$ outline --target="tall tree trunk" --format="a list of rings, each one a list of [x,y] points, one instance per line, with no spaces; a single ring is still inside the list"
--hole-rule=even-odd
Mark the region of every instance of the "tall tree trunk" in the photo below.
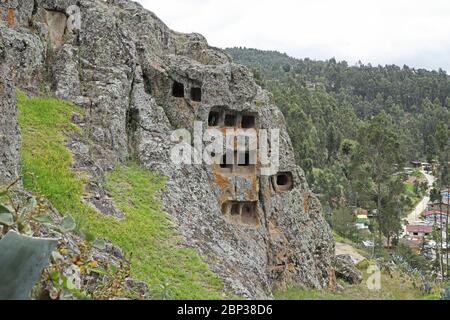
[[[443,222],[442,215],[442,198],[441,198],[439,206],[440,208],[439,231],[440,246],[439,251],[439,257],[440,271],[442,279],[444,279],[443,259],[443,253],[442,255],[443,250],[443,246],[442,227]],[[442,189],[440,187],[439,191],[440,193]]]
[[[446,224],[445,228],[446,240],[446,274],[447,280],[449,277],[449,240],[450,240],[448,232],[449,219],[450,209],[450,189],[448,186],[447,189],[447,207]]]
[[[378,230],[379,237],[382,248],[384,248],[383,235],[383,234],[380,221],[381,221],[382,216],[381,215],[381,184],[382,183],[378,182],[377,189],[377,210]]]
[[[438,258],[438,244],[439,240],[438,235],[438,223],[437,216],[435,213],[434,218],[434,230],[433,237],[435,238],[436,244],[435,249],[436,257],[436,261]],[[438,271],[435,262],[433,267],[434,267],[436,271]]]

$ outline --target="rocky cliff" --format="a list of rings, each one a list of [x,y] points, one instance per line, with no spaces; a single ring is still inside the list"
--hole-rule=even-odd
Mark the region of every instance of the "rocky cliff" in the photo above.
[[[334,248],[331,233],[324,219],[320,203],[310,191],[302,170],[295,163],[290,139],[287,133],[283,116],[273,103],[269,94],[256,85],[249,70],[232,62],[229,56],[218,49],[210,47],[200,34],[183,34],[172,31],[151,12],[134,2],[126,0],[7,0],[0,3],[1,114],[0,141],[0,179],[7,180],[17,175],[19,136],[15,116],[14,84],[29,93],[52,92],[59,98],[69,100],[87,109],[86,117],[73,117],[92,143],[80,140],[67,142],[75,158],[74,169],[88,174],[92,182],[87,187],[95,197],[85,199],[103,213],[126,219],[108,198],[102,187],[103,174],[119,163],[132,159],[144,167],[167,177],[167,186],[161,196],[165,210],[184,239],[185,245],[196,249],[213,270],[235,294],[250,298],[269,298],[274,287],[296,284],[319,288],[334,286],[334,271],[332,267]],[[272,176],[260,175],[260,164],[239,166],[234,164],[216,165],[200,164],[196,165],[174,164],[171,160],[171,151],[176,142],[171,137],[172,130],[184,128],[192,132],[196,121],[203,123],[204,128],[213,127],[220,131],[230,128],[243,129],[280,129],[280,167]]]
[[[6,62],[6,50],[2,34],[0,32],[0,115],[0,185],[8,183],[18,177],[19,169],[19,151],[20,137],[16,117],[16,100],[11,67]]]

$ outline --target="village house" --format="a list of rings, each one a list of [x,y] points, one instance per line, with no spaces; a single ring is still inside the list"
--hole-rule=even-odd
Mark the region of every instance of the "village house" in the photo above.
[[[427,237],[431,235],[433,231],[433,226],[428,224],[411,224],[413,225],[408,225],[406,228],[406,232],[408,236],[415,238],[420,237]]]
[[[356,216],[356,223],[355,225],[358,230],[368,230],[369,228],[370,223],[369,214],[368,210],[363,209],[359,208],[354,211],[354,213]]]
[[[450,204],[450,189],[446,188],[448,189],[446,189],[442,191],[441,192],[443,198],[442,200],[443,202],[448,204],[449,202]]]
[[[447,214],[446,212],[442,212],[438,210],[434,211],[426,211],[424,214],[424,218],[426,222],[441,225],[445,223],[447,219]]]
[[[433,164],[425,162],[417,161],[411,161],[411,165],[416,169],[420,169],[428,172],[433,171]]]
[[[422,162],[418,161],[411,161],[411,166],[412,164],[413,168],[417,168],[422,169]]]
[[[361,214],[357,216],[356,225],[357,229],[360,230],[365,230],[369,229],[370,222],[368,216],[366,215]]]
[[[433,211],[446,212],[450,212],[450,198],[448,201],[446,197],[445,200],[446,201],[440,201],[430,202],[430,204],[428,206],[428,211]]]

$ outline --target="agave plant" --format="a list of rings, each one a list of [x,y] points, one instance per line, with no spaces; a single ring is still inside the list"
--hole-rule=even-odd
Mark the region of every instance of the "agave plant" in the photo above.
[[[0,189],[0,200],[6,197],[8,203],[3,205],[0,201],[0,227],[2,227],[2,233],[0,234],[6,235],[10,230],[14,230],[21,234],[30,236],[34,236],[33,225],[46,225],[50,228],[61,233],[63,233],[74,230],[76,226],[75,220],[69,215],[64,217],[58,224],[49,213],[48,215],[49,210],[44,200],[40,197],[38,197],[13,190],[13,187],[21,180],[18,179],[3,190]]]
[[[39,279],[43,269],[48,266],[51,253],[55,250],[58,244],[58,239],[48,239],[34,238],[34,229],[38,229],[43,223],[51,229],[62,233],[73,230],[76,222],[69,216],[64,217],[59,223],[55,223],[54,219],[47,213],[48,209],[42,199],[13,189],[20,180],[19,178],[7,187],[0,191],[0,201],[6,199],[7,204],[0,204],[0,299],[13,300],[29,299],[30,292],[34,285]]]
[[[53,239],[44,239],[34,238],[22,235],[13,230],[7,233],[0,241],[0,300],[22,300],[29,299],[29,294],[34,285],[39,280],[42,270],[48,265],[50,253],[56,249],[58,241]]]

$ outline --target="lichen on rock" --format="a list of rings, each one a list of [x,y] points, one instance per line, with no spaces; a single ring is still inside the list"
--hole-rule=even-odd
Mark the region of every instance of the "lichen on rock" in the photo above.
[[[15,92],[14,81],[11,66],[7,63],[6,58],[7,54],[4,39],[0,32],[0,115],[1,113],[0,122],[0,185],[6,184],[11,182],[19,176],[19,161],[20,135],[16,117],[17,113]]]

